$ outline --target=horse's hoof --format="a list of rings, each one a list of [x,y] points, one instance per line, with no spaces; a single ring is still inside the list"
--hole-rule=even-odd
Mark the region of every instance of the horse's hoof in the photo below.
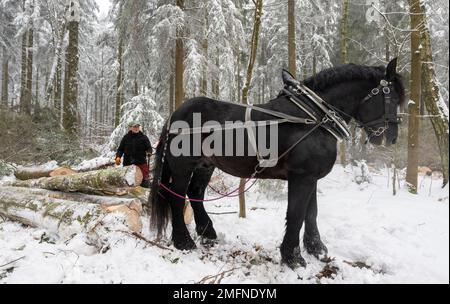
[[[307,264],[303,257],[301,256],[300,249],[299,247],[296,247],[292,253],[293,254],[283,255],[282,253],[282,263],[287,265],[287,266],[293,270],[297,269],[297,268],[301,267],[305,268]]]
[[[175,237],[171,240],[173,240],[173,243],[176,249],[181,250],[192,250],[197,248],[197,247],[194,241],[190,237],[180,238],[175,238]]]
[[[326,247],[320,239],[321,238],[312,238],[304,237],[304,240],[303,240],[305,248],[308,254],[312,255],[318,259],[327,255],[328,251],[327,247]]]
[[[197,234],[201,237],[210,240],[215,240],[217,239],[217,235],[216,232],[211,223],[210,223],[206,225],[208,226],[197,226],[196,229]]]
[[[217,240],[209,239],[205,238],[201,238],[201,244],[206,248],[211,248],[215,246],[218,242]]]

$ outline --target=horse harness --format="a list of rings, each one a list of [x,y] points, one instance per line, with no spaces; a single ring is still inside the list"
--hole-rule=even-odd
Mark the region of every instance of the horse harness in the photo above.
[[[391,90],[392,83],[384,79],[380,81],[380,85],[372,90],[362,101],[361,104],[363,104],[369,101],[376,96],[382,92],[384,96],[384,112],[382,117],[378,119],[373,120],[366,123],[362,123],[359,121],[357,121],[360,127],[366,128],[373,133],[374,136],[380,136],[389,129],[389,123],[396,124],[402,123],[397,115],[395,110],[396,104],[392,102]],[[383,123],[384,123],[384,126],[377,129],[372,128],[376,126]],[[391,109],[394,108],[394,111]]]
[[[391,100],[391,83],[385,80],[381,81],[379,86],[371,91],[360,103],[361,105],[369,101],[383,91],[385,104],[383,117],[366,123],[363,123],[355,119],[344,112],[327,103],[323,99],[310,89],[298,81],[287,71],[283,69],[283,81],[286,85],[281,92],[286,95],[290,101],[308,115],[310,118],[303,118],[251,105],[231,103],[246,108],[244,126],[247,131],[249,141],[256,153],[258,161],[253,177],[267,168],[272,167],[298,145],[317,129],[321,127],[327,131],[339,141],[343,140],[347,140],[351,137],[351,133],[346,122],[339,114],[353,118],[360,127],[365,127],[379,136],[383,134],[388,128],[388,123],[398,123],[398,119],[396,115],[390,114]],[[276,159],[265,159],[258,153],[256,138],[253,128],[255,125],[266,125],[286,123],[292,123],[310,125],[315,126],[310,130],[286,151]],[[201,127],[196,128],[174,129],[169,128],[168,134],[184,135],[202,133],[211,133],[211,130],[205,130]],[[263,121],[253,121],[251,115],[253,111],[264,113],[279,118],[275,120]],[[377,130],[373,130],[372,127],[377,125],[384,121],[386,126]],[[223,131],[231,128],[226,125],[222,129]],[[233,125],[231,129],[235,129],[239,128]]]

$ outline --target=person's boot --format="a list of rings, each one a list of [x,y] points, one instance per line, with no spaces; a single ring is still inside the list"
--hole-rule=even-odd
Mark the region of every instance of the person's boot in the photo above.
[[[141,184],[141,187],[146,188],[150,188],[150,181],[148,180],[143,180]]]

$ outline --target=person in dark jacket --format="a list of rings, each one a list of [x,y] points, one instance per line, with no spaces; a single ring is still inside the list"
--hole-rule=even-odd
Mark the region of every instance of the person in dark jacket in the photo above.
[[[138,166],[141,170],[143,174],[143,181],[141,186],[149,188],[149,171],[150,169],[146,159],[152,155],[153,151],[149,138],[141,132],[140,127],[140,123],[136,122],[129,123],[130,130],[122,139],[118,148],[115,161],[116,165],[120,165],[123,157],[123,166],[129,166],[134,165]]]

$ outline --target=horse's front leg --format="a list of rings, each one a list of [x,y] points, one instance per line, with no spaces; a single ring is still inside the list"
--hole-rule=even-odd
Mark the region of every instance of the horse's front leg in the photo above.
[[[286,221],[286,232],[280,248],[282,260],[282,262],[287,264],[291,268],[295,268],[299,266],[306,266],[306,263],[300,253],[299,240],[299,234],[306,215],[311,196],[314,192],[316,182],[315,178],[294,173],[290,173],[288,179],[288,207]]]
[[[314,188],[312,195],[311,195],[307,210],[305,221],[305,231],[303,240],[305,248],[309,254],[313,255],[317,258],[328,253],[327,247],[322,243],[321,239],[317,224],[318,207],[317,206],[317,183],[316,181]]]

